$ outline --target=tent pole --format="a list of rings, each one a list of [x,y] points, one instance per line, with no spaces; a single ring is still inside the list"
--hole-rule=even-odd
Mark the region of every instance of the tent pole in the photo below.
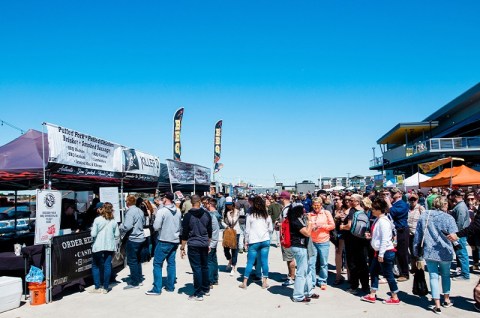
[[[17,209],[18,200],[17,199],[18,194],[18,190],[15,190],[15,200],[14,198],[15,209],[14,213],[15,213],[14,219],[15,223],[14,226],[15,236],[17,236],[17,222],[18,218],[17,213],[18,212]]]
[[[420,187],[419,176],[420,172],[419,174],[419,167],[417,164],[417,179],[418,189],[422,188]]]
[[[120,213],[121,219],[121,223],[123,222],[124,218],[125,204],[124,195],[123,191],[124,191],[123,179],[124,180],[122,176],[121,181],[121,186],[120,190],[121,198],[120,203],[121,201],[121,208],[122,212]]]
[[[452,187],[453,169],[453,160],[450,156],[451,161],[449,162],[451,163],[450,178],[449,188],[451,189]]]
[[[194,165],[194,173],[193,178],[194,184],[193,191],[195,195],[196,193],[196,180],[195,176],[196,172],[195,167]]]
[[[42,124],[42,157],[43,163],[42,161],[43,171],[43,184],[44,184],[43,188],[45,188],[46,184],[46,177],[45,160],[45,146],[44,142],[45,128],[46,123],[44,121]]]

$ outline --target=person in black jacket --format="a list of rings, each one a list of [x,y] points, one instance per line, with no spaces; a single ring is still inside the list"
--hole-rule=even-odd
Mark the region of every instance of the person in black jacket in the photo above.
[[[210,288],[208,262],[209,245],[212,237],[212,220],[210,214],[204,209],[200,207],[201,199],[199,195],[193,195],[191,199],[192,207],[185,215],[182,222],[181,245],[181,257],[184,258],[186,254],[184,245],[188,244],[188,258],[193,272],[194,284],[194,294],[189,297],[189,300],[193,300],[202,301],[204,295],[209,295]]]

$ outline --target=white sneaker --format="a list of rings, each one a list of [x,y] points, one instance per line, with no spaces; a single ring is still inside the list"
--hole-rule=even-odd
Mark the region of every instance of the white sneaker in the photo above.
[[[397,276],[400,276],[399,270],[397,265],[394,265],[393,270],[393,274]]]
[[[232,269],[229,275],[232,276],[234,276],[236,272],[235,269]]]

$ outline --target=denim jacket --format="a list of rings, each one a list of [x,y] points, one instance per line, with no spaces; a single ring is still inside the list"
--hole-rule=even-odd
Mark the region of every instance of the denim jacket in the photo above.
[[[421,257],[422,255],[419,255],[419,248],[424,237],[423,252],[423,259],[427,260],[447,262],[452,261],[455,254],[452,244],[442,232],[443,231],[447,233],[456,233],[458,229],[454,218],[445,212],[438,210],[428,210],[422,213],[418,221],[414,238],[414,256]],[[427,219],[428,217],[428,224],[425,230]]]

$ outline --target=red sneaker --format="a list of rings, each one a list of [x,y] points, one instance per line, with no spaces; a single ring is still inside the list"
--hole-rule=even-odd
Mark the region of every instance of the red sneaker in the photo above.
[[[371,303],[375,303],[376,301],[376,297],[374,296],[373,298],[369,293],[368,295],[362,296],[360,299],[363,301]]]
[[[389,299],[383,301],[383,304],[392,305],[396,305],[400,304],[400,300],[398,298],[396,299],[389,298]]]

